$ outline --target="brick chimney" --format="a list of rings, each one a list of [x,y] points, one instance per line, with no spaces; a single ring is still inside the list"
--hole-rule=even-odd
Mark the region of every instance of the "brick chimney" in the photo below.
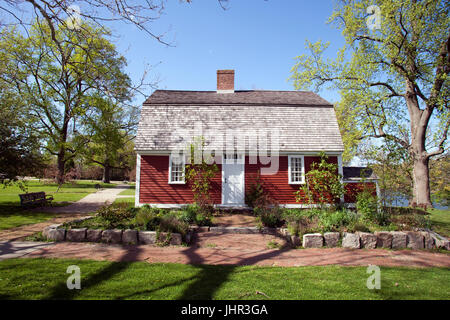
[[[217,70],[217,93],[234,93],[234,70]]]

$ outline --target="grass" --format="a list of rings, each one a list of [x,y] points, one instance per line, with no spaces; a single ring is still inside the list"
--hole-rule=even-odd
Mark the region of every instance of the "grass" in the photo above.
[[[135,202],[135,198],[133,197],[129,197],[131,198],[116,198],[114,202],[115,203],[128,203],[133,206],[134,206]]]
[[[24,225],[43,222],[52,218],[57,214],[39,212],[38,210],[32,210],[20,207],[20,201],[19,194],[25,193],[16,185],[12,185],[7,187],[0,187],[0,230],[12,228]],[[43,191],[54,197],[53,206],[65,205],[79,200],[89,194],[98,190],[94,186],[99,182],[93,181],[78,181],[63,184],[59,190],[57,183],[45,183],[40,181],[32,180],[26,182],[28,192],[38,192]],[[107,184],[99,183],[102,188],[116,187],[114,184]]]
[[[346,267],[336,266],[314,267],[292,267],[218,266],[170,264],[150,264],[146,262],[116,262],[56,259],[27,259],[7,259],[0,262],[0,299],[268,299],[262,295],[257,295],[256,291],[264,292],[271,299],[293,299],[297,300],[314,299],[450,299],[448,288],[449,270],[444,268],[419,268],[381,267],[381,290],[369,290],[366,286],[368,275],[365,267]],[[81,290],[68,290],[66,286],[68,275],[66,271],[69,265],[76,265],[80,267],[81,275]]]
[[[434,231],[435,231],[441,235],[449,238],[450,236],[450,211],[449,209],[445,210],[431,209],[433,210],[430,210],[430,219],[432,223],[432,227]]]
[[[135,186],[131,186],[130,188],[125,190],[118,194],[121,195],[127,195],[134,196],[135,194]]]

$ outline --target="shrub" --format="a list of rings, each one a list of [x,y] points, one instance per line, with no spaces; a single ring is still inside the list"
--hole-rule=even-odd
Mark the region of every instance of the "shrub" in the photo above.
[[[135,220],[136,225],[140,228],[144,230],[154,230],[159,226],[161,213],[158,209],[145,206],[140,209],[136,215]]]
[[[99,217],[105,221],[107,228],[114,228],[118,227],[123,224],[135,217],[136,211],[129,207],[127,203],[112,203],[114,204],[104,206],[100,208],[97,212]]]
[[[265,195],[264,189],[259,176],[258,176],[255,181],[252,185],[251,184],[249,190],[245,195],[245,203],[250,207],[254,207],[256,203],[259,199]]]
[[[340,228],[350,225],[351,223],[355,223],[358,219],[357,214],[348,210],[342,210],[333,212],[323,211],[319,216],[319,224],[323,232],[334,231],[339,231]]]
[[[311,222],[311,218],[312,216],[310,211],[304,210],[289,209],[283,212],[283,216],[288,228],[289,233],[293,235],[299,236],[305,233],[309,226]]]
[[[357,212],[363,216],[365,218],[372,220],[376,217],[377,213],[377,197],[373,195],[371,191],[366,189],[363,190],[363,191],[357,194],[356,201],[357,199],[356,206]]]
[[[179,233],[184,236],[185,235],[186,235],[189,229],[189,224],[179,219],[175,213],[171,212],[162,216],[160,219],[160,222],[158,230],[161,232]]]
[[[195,204],[191,204],[184,207],[180,214],[180,219],[185,222],[189,224],[191,224],[196,223],[196,216],[199,209],[198,205]]]
[[[323,152],[321,152],[320,157],[321,158],[319,163],[313,163],[310,170],[305,174],[305,184],[298,189],[295,193],[297,202],[305,201],[310,204],[319,204],[323,210],[327,204],[332,204],[338,202],[340,198],[344,193],[344,188],[342,182],[342,177],[338,172],[338,165],[328,162],[328,156]]]
[[[255,204],[254,210],[254,214],[258,217],[263,225],[267,227],[278,227],[283,225],[282,209],[280,208],[278,204],[273,201],[267,196],[263,196],[258,199]]]

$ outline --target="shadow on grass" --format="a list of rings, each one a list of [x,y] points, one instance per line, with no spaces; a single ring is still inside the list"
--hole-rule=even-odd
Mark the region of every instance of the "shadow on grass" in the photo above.
[[[87,278],[81,278],[81,284],[82,290],[86,290],[112,278],[116,275],[126,270],[132,263],[132,261],[137,261],[137,258],[142,250],[139,246],[135,246],[135,250],[127,250],[125,254],[120,258],[121,262],[110,262],[108,265]],[[52,288],[50,292],[47,296],[42,299],[47,300],[64,300],[68,299],[71,300],[75,298],[80,292],[80,290],[72,289],[74,290],[68,290],[66,282],[60,283],[56,286]]]

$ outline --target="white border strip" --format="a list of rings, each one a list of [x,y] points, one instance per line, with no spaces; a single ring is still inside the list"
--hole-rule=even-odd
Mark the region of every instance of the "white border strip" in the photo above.
[[[137,207],[139,206],[140,194],[140,182],[141,164],[141,156],[138,152],[136,160],[137,161],[136,168],[136,173],[135,192],[135,207]]]

